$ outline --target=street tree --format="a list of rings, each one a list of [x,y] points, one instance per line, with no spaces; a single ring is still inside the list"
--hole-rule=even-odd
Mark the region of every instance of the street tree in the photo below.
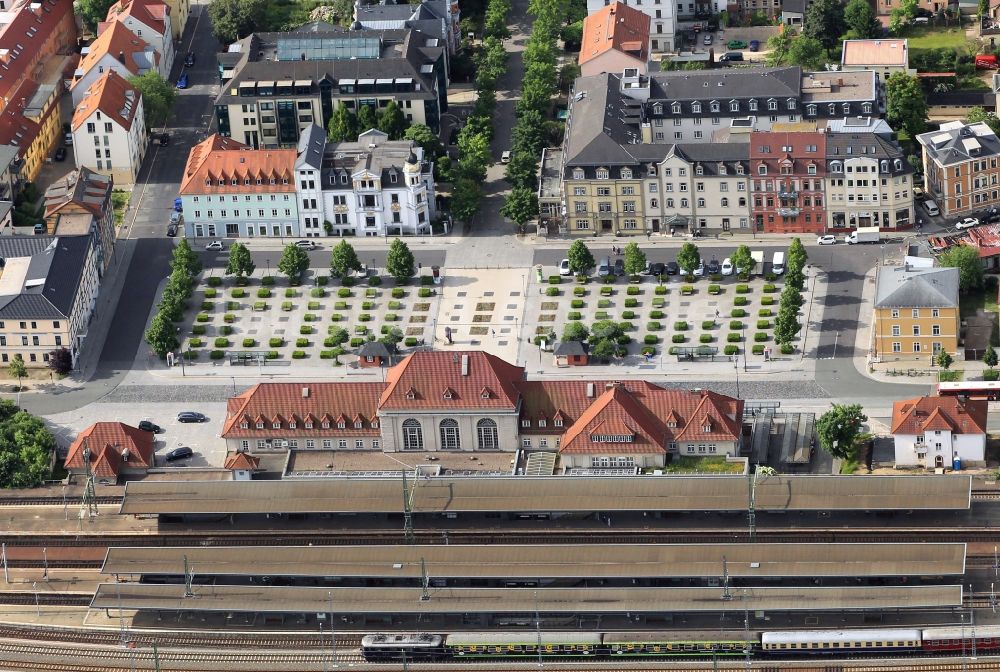
[[[902,129],[913,139],[924,130],[927,115],[927,106],[922,87],[916,77],[908,75],[904,72],[895,72],[886,81],[886,120],[893,128]]]
[[[861,404],[834,404],[832,408],[821,416],[816,422],[816,431],[822,448],[835,457],[842,459],[852,459],[856,455],[858,439],[861,435],[868,418],[864,413]]]
[[[378,119],[374,107],[370,105],[362,105],[357,115],[357,120],[356,127],[359,135],[369,130],[378,128]]]
[[[464,128],[458,137],[459,157],[459,174],[481,183],[485,179],[487,167],[492,161],[492,156],[489,137],[483,133],[466,133]]]
[[[824,50],[829,50],[838,44],[841,37],[845,31],[845,11],[844,4],[839,0],[816,0],[808,5],[803,22],[803,37],[811,38],[820,42]]]
[[[570,321],[565,325],[562,337],[562,341],[575,341],[584,342],[588,340],[589,334],[589,330],[582,322],[576,321]]]
[[[50,458],[56,446],[55,438],[41,419],[21,410],[11,400],[0,400],[0,488],[30,488],[40,486],[45,479],[50,477]]]
[[[172,271],[182,268],[189,278],[199,274],[202,269],[202,265],[198,255],[194,252],[186,238],[182,238],[174,248],[172,259],[170,263]]]
[[[156,354],[161,358],[165,357],[166,353],[176,349],[179,345],[176,335],[176,330],[173,324],[162,312],[158,312],[152,319],[149,327],[145,333],[145,339],[147,343]]]
[[[140,75],[134,75],[128,78],[129,83],[140,91],[144,112],[144,121],[147,129],[152,129],[163,126],[167,120],[177,96],[175,87],[157,72],[152,69]]]
[[[234,242],[230,249],[230,253],[225,270],[225,275],[235,275],[241,279],[251,275],[256,268],[249,250],[244,243]]]
[[[629,242],[624,249],[624,262],[623,264],[625,273],[630,276],[638,276],[645,269],[647,261],[646,255],[635,242]]]
[[[973,289],[981,288],[984,284],[984,272],[977,248],[970,245],[959,245],[951,248],[940,255],[938,260],[941,266],[957,268],[959,272],[959,282],[960,288],[963,293]]]
[[[72,370],[73,362],[72,354],[67,348],[63,347],[49,352],[49,368],[54,372],[60,375],[66,375]]]
[[[595,266],[595,260],[593,255],[585,243],[581,240],[576,240],[571,245],[567,253],[567,258],[569,262],[569,268],[572,273],[576,275],[584,275]]]
[[[427,157],[435,157],[441,150],[441,145],[439,137],[427,126],[423,124],[414,124],[405,129],[403,134],[403,138],[414,142],[422,147]]]
[[[18,389],[20,389],[22,377],[23,378],[27,376],[27,370],[26,365],[21,354],[15,354],[9,363],[8,370],[9,375],[18,379]]]
[[[480,183],[468,177],[460,176],[454,183],[451,205],[451,212],[454,217],[468,224],[478,211],[482,196]]]
[[[538,205],[537,196],[534,190],[521,186],[516,186],[511,191],[500,210],[500,214],[514,222],[519,228],[538,216]]]
[[[219,41],[225,44],[232,43],[263,27],[266,14],[267,0],[213,0],[208,6],[208,12],[214,34]]]
[[[808,260],[808,254],[800,238],[796,237],[792,239],[787,252],[787,268],[798,267],[800,270],[804,268]]]
[[[801,268],[797,266],[789,266],[784,275],[785,286],[794,288],[795,292],[801,292],[804,287],[805,277]]]
[[[394,100],[390,100],[388,104],[379,112],[377,121],[378,129],[387,134],[390,140],[398,140],[402,138],[407,126],[407,121],[402,111],[398,105]]]
[[[415,262],[414,257],[407,244],[396,237],[390,245],[387,255],[386,262],[386,267],[388,274],[394,278],[399,283],[405,283],[415,274]]]
[[[881,35],[882,26],[870,4],[867,0],[851,0],[844,9],[844,22],[847,29],[847,39],[875,39]]]
[[[974,107],[969,113],[965,121],[970,124],[981,122],[985,122],[994,133],[1000,133],[1000,120],[994,112],[988,111],[981,107]]]
[[[396,350],[399,343],[403,341],[404,335],[402,331],[399,327],[391,327],[377,340],[387,347],[390,353],[394,353]]]
[[[738,275],[743,276],[749,276],[755,264],[750,248],[746,244],[742,244],[731,254],[731,261],[735,268]]]
[[[330,269],[332,274],[342,279],[348,276],[350,273],[362,270],[362,265],[354,248],[347,240],[343,240],[333,248],[331,254]]]
[[[775,329],[774,331],[775,341],[779,346],[791,343],[802,328],[798,320],[798,315],[797,308],[790,305],[781,305],[775,320]]]
[[[801,294],[797,289],[790,285],[786,285],[781,293],[779,301],[779,307],[788,306],[793,307],[796,311],[803,305],[803,299]]]
[[[809,70],[821,70],[829,60],[828,51],[819,39],[805,36],[801,36],[789,46],[786,59],[787,64],[796,65]]]
[[[998,362],[998,356],[992,345],[988,345],[986,350],[984,353],[982,360],[985,365],[991,369],[997,366]]]
[[[98,24],[105,21],[107,16],[108,11],[115,2],[115,0],[77,0],[74,4],[73,8],[75,13],[80,16],[87,30],[96,35]]]
[[[686,275],[691,275],[696,267],[698,267],[701,260],[700,254],[697,246],[690,242],[685,242],[678,252],[676,259],[677,264]]]
[[[358,134],[357,127],[357,120],[354,114],[348,109],[346,105],[341,104],[335,110],[330,119],[327,129],[327,137],[330,142],[343,142],[356,140]]]
[[[776,34],[769,38],[766,44],[768,52],[766,61],[769,66],[776,66],[784,64],[788,56],[788,52],[792,44],[799,35],[796,29],[782,25]]]
[[[289,278],[290,284],[295,285],[300,283],[303,275],[309,267],[310,261],[306,251],[292,243],[285,246],[277,266],[278,271],[284,274]]]
[[[590,347],[590,356],[596,359],[607,361],[617,356],[619,351],[619,347],[616,342],[610,339],[599,339]]]
[[[948,370],[951,365],[954,361],[953,357],[945,349],[941,349],[934,358],[935,364],[944,370]]]
[[[324,344],[325,345],[329,344],[329,347],[334,347],[339,346],[349,341],[350,337],[349,332],[344,328],[337,326],[331,326]]]

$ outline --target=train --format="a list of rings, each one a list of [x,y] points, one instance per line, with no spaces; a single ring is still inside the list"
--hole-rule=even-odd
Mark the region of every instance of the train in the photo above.
[[[756,633],[749,641],[741,635],[704,632],[556,632],[462,633],[368,634],[361,639],[364,659],[369,662],[432,661],[484,658],[614,658],[618,657],[649,658],[677,656],[745,656],[748,648],[751,656],[762,658],[796,657],[861,653],[903,655],[907,654],[972,651],[986,653],[1000,650],[1000,626],[967,626],[915,628],[771,631]]]

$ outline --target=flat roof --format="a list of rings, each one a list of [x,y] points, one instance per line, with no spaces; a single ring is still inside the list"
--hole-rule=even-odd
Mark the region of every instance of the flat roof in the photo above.
[[[197,611],[228,611],[258,613],[322,613],[334,608],[339,614],[416,614],[513,613],[545,613],[702,612],[756,610],[772,611],[879,610],[894,608],[936,608],[962,605],[962,586],[826,587],[770,587],[732,590],[732,600],[722,600],[722,588],[428,588],[429,598],[423,601],[421,588],[355,588],[248,586],[194,586],[194,597],[184,597],[185,585],[109,583],[99,585],[91,604],[91,608]]]
[[[422,560],[430,577],[519,577],[699,577],[723,575],[723,558],[731,577],[890,576],[964,575],[966,551],[964,543],[898,544],[761,544],[503,545],[418,545],[251,547],[109,547],[101,573],[183,575],[185,558],[197,575],[391,577],[420,578]]]
[[[412,483],[414,513],[464,512],[735,511],[748,509],[749,489],[746,476],[636,477],[421,477]],[[338,513],[399,513],[402,508],[399,479],[330,478],[313,480],[206,482],[128,482],[121,514]],[[971,476],[766,476],[757,480],[755,503],[757,511],[968,509],[971,502]]]

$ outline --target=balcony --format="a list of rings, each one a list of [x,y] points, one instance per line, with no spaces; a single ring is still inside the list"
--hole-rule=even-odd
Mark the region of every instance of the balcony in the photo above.
[[[778,193],[779,198],[783,200],[797,200],[798,195],[798,191],[785,191],[783,190]]]
[[[796,207],[779,207],[777,210],[778,214],[784,217],[797,217],[800,213],[800,208]]]

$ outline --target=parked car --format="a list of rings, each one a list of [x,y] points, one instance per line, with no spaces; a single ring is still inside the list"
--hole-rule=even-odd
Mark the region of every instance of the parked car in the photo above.
[[[749,51],[754,52],[759,51],[760,47],[760,42],[757,40],[751,40],[748,45]]]
[[[183,211],[182,199],[178,197],[174,199],[174,204],[173,208],[175,212],[180,213]]]
[[[175,208],[170,215],[169,222],[176,225],[180,223],[183,219],[182,213]]]
[[[817,245],[832,245],[837,243],[837,239],[836,236],[829,234],[817,237]]]
[[[65,147],[60,146],[56,151],[54,155],[54,161],[61,162],[65,160],[67,152]]]
[[[67,146],[73,146],[74,142],[73,141],[73,137],[72,133],[65,133],[64,136],[64,144]]]
[[[600,263],[598,267],[597,272],[598,277],[604,277],[612,274],[612,269],[613,267],[609,258],[604,258]]]
[[[960,230],[972,228],[980,224],[979,219],[972,217],[968,217],[956,222],[955,227],[956,229]]]
[[[141,420],[137,426],[140,430],[153,433],[159,433],[163,431],[161,427],[152,422],[148,420]]]
[[[624,266],[624,260],[620,258],[615,260],[614,265],[614,274],[620,277],[625,275]]]
[[[741,40],[737,40],[733,39],[735,40],[730,40],[727,44],[727,48],[733,50],[737,50],[746,49],[748,45],[745,41]]]
[[[187,67],[192,67],[195,63],[195,52],[189,51],[186,55],[184,61],[184,65]]]
[[[671,261],[666,263],[666,275],[676,275],[680,272],[679,266],[676,261]]]
[[[207,417],[203,414],[199,412],[189,411],[183,411],[178,414],[177,420],[182,423],[202,423],[207,421]]]
[[[169,223],[167,230],[167,237],[176,237],[178,230],[177,225],[173,223]]]
[[[193,450],[189,447],[183,446],[185,447],[179,447],[168,452],[164,459],[168,462],[189,458],[193,456]]]
[[[658,262],[648,263],[645,270],[645,274],[656,277],[666,274],[666,264]]]
[[[220,240],[216,240],[211,242],[206,245],[206,251],[223,251],[225,248],[224,243]]]
[[[510,163],[512,154],[510,150],[504,150],[501,155],[501,163],[505,164]]]
[[[719,62],[740,62],[744,61],[742,52],[728,52],[719,57]]]
[[[927,197],[927,195],[923,188],[919,187],[913,187],[912,192],[914,200],[919,201],[925,200]]]
[[[703,38],[703,44],[706,46],[710,46],[713,42],[713,38],[712,34],[708,33],[706,33]]]
[[[701,277],[705,275],[705,265],[704,261],[699,261],[698,265],[693,271],[694,277]]]
[[[562,276],[567,276],[571,275],[570,262],[568,258],[565,258],[560,261],[559,266],[559,274]]]
[[[185,72],[180,75],[178,79],[176,86],[179,89],[184,89],[188,88],[189,83],[188,78],[188,74]]]
[[[934,17],[934,13],[930,10],[923,8],[917,8],[915,12],[915,17],[921,17],[930,19]]]
[[[721,268],[720,264],[716,258],[712,258],[706,266],[706,272],[710,275],[717,274],[721,272]]]
[[[297,248],[308,250],[313,250],[318,248],[319,246],[315,241],[311,240],[299,240],[294,243]],[[220,240],[215,242],[221,242]]]
[[[731,276],[734,272],[734,267],[730,258],[728,257],[723,260],[721,267],[721,274],[724,276]]]
[[[158,141],[160,146],[169,146],[170,137],[169,133],[164,132],[158,135]]]

